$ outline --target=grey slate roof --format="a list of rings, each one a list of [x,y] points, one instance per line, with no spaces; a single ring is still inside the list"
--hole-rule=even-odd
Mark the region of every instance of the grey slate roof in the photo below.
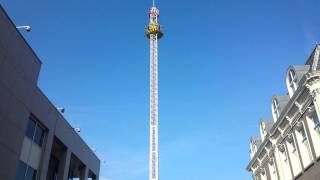
[[[272,97],[272,103],[274,98],[275,99],[278,101],[280,108],[280,113],[281,113],[287,104],[290,99],[291,98],[287,95],[276,95]]]
[[[262,141],[260,137],[253,137],[250,139],[250,143],[251,142],[256,145],[257,145],[257,148],[259,148],[259,147],[262,143]]]
[[[288,70],[291,69],[294,69],[295,73],[296,71],[297,78],[297,82],[301,82],[300,81],[304,74],[305,75],[310,69],[310,65],[292,65],[290,66],[289,66]],[[288,72],[290,71],[288,71],[286,71]]]
[[[274,124],[274,120],[272,119],[268,119],[270,120],[262,120],[261,119],[260,124],[264,123],[265,125],[265,130],[268,132],[270,132],[271,129]]]

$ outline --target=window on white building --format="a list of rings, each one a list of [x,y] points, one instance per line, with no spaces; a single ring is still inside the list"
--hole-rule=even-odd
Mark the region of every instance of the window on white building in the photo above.
[[[320,135],[320,124],[318,116],[315,110],[312,115],[312,120],[314,124],[314,130],[316,130]]]
[[[287,147],[289,156],[291,161],[291,165],[293,172],[294,177],[301,173],[302,168],[301,170],[300,162],[297,151],[296,150],[296,143],[294,139],[292,134],[289,134],[287,138]]]
[[[279,118],[280,114],[280,107],[279,103],[277,99],[273,99],[272,106],[272,111],[273,117],[275,121]]]
[[[284,170],[282,162],[281,155],[279,148],[276,148],[275,154],[275,158],[274,160],[276,161],[274,161],[277,168],[278,174],[278,178],[280,179],[284,179]]]
[[[277,170],[276,169],[275,165],[274,158],[270,158],[269,162],[268,165],[269,163],[270,178],[272,180],[278,180]]]
[[[287,84],[289,92],[289,95],[292,96],[297,89],[298,87],[298,82],[296,81],[298,81],[296,73],[294,70],[295,69],[290,69],[287,75]]]
[[[293,135],[289,135],[287,139],[288,145],[288,149],[290,149],[293,154],[296,150],[296,148],[294,140],[292,136]]]
[[[300,137],[301,135],[302,143],[306,143],[304,142],[308,139],[307,138],[305,131],[303,127],[300,127],[298,130]]]
[[[281,162],[283,177],[283,179],[291,179],[292,177],[292,176],[289,163],[288,156],[286,148],[284,144],[280,144],[279,146],[278,144],[278,148],[280,153],[279,155]]]
[[[301,121],[298,125],[298,127],[296,132],[297,137],[297,141],[299,148],[301,152],[301,155],[304,168],[305,168],[310,164],[312,160],[312,156],[311,151],[308,140],[303,123]]]
[[[309,116],[305,117],[307,118],[308,127],[311,129],[309,129],[312,141],[316,156],[318,159],[320,156],[320,128],[319,119],[316,111],[314,109],[312,112],[311,110]]]

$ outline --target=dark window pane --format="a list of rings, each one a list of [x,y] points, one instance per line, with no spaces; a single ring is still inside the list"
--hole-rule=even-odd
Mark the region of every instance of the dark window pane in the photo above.
[[[34,170],[34,172],[32,180],[36,180],[37,176],[37,170]]]
[[[319,123],[319,119],[316,112],[315,111],[312,118],[315,125],[318,125]]]
[[[29,166],[27,170],[27,172],[25,180],[35,180],[36,178],[37,171],[32,168]]]
[[[34,139],[33,138],[35,127],[36,125],[34,121],[30,119],[28,122],[26,133],[26,136],[30,138],[30,139]]]
[[[40,127],[37,125],[36,128],[36,130],[34,138],[34,142],[40,146],[42,146],[43,139],[44,135],[44,130]]]
[[[27,166],[24,162],[20,161],[18,167],[17,166],[16,176],[16,180],[24,180],[25,175],[27,168]]]

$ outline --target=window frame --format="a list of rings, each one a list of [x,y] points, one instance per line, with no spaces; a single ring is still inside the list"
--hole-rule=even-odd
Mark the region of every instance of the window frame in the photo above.
[[[292,96],[294,93],[298,88],[298,79],[297,74],[295,70],[295,69],[292,68],[288,70],[287,79],[287,84],[289,91],[290,96]]]
[[[21,165],[25,166],[24,170],[23,174],[24,173],[23,177],[22,178],[22,180],[28,180],[30,179],[27,179],[29,174],[28,173],[31,169],[32,171],[32,178],[31,180],[36,180],[38,175],[38,171],[37,170],[32,168],[31,166],[24,162],[20,160],[19,159],[19,163],[18,166],[16,170],[16,175],[15,179],[17,180],[21,180],[21,179],[16,179],[19,178],[17,172],[18,174],[18,170],[20,166]]]
[[[287,139],[288,144],[291,146],[292,150],[291,154],[292,152],[294,154],[296,152],[297,146],[295,142],[295,139],[293,138],[293,134],[290,134]]]
[[[35,132],[36,126],[36,122],[30,117],[29,117],[26,130],[25,135],[27,137],[32,140],[33,140]],[[32,127],[30,127],[31,124]],[[31,129],[32,128],[32,131]],[[31,131],[33,132],[30,132]]]
[[[307,139],[307,135],[303,125],[302,124],[300,128],[299,126],[298,132],[302,138],[302,143],[306,143],[305,142]]]
[[[319,133],[320,133],[320,121],[317,113],[315,109],[313,113],[312,111],[311,118],[311,119],[314,125],[313,129]]]
[[[275,119],[276,121],[280,116],[280,106],[279,102],[275,97],[272,102],[272,112]]]
[[[27,130],[26,128],[25,136],[28,138],[34,143],[41,147],[43,146],[44,142],[47,129],[40,123],[34,115],[30,115],[28,121]],[[32,139],[31,137],[29,137],[28,133],[28,129],[29,123],[30,121],[34,123],[35,125],[33,129],[32,135]],[[39,129],[43,130],[42,131],[41,138],[40,136],[40,141],[38,142],[36,138],[38,128]]]

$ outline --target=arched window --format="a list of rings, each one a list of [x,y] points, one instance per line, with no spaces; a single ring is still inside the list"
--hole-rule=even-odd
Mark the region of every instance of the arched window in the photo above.
[[[309,130],[311,139],[310,143],[312,143],[317,157],[318,159],[320,156],[320,124],[318,116],[316,111],[313,106],[313,108],[309,110],[306,123],[307,123]]]
[[[312,155],[308,138],[306,134],[305,128],[303,122],[299,122],[296,126],[297,126],[296,131],[297,142],[300,150],[300,153],[301,155],[304,168],[306,168],[312,161]]]
[[[258,148],[255,141],[253,141],[255,140],[251,141],[250,146],[250,154],[251,160],[253,158],[256,153],[258,149]]]
[[[252,150],[253,156],[257,151],[257,147],[255,143],[256,142],[253,142],[252,146]]]
[[[280,114],[280,107],[279,103],[277,99],[273,99],[272,106],[272,111],[273,117],[275,121],[279,118]]]
[[[296,71],[295,73],[294,69],[290,69],[287,75],[287,84],[289,92],[289,95],[292,96],[297,89],[298,87],[297,78]]]
[[[295,141],[294,143],[293,135],[291,134],[289,135],[288,135],[287,139],[288,145],[288,149],[292,149],[291,150],[293,154],[296,150]]]

